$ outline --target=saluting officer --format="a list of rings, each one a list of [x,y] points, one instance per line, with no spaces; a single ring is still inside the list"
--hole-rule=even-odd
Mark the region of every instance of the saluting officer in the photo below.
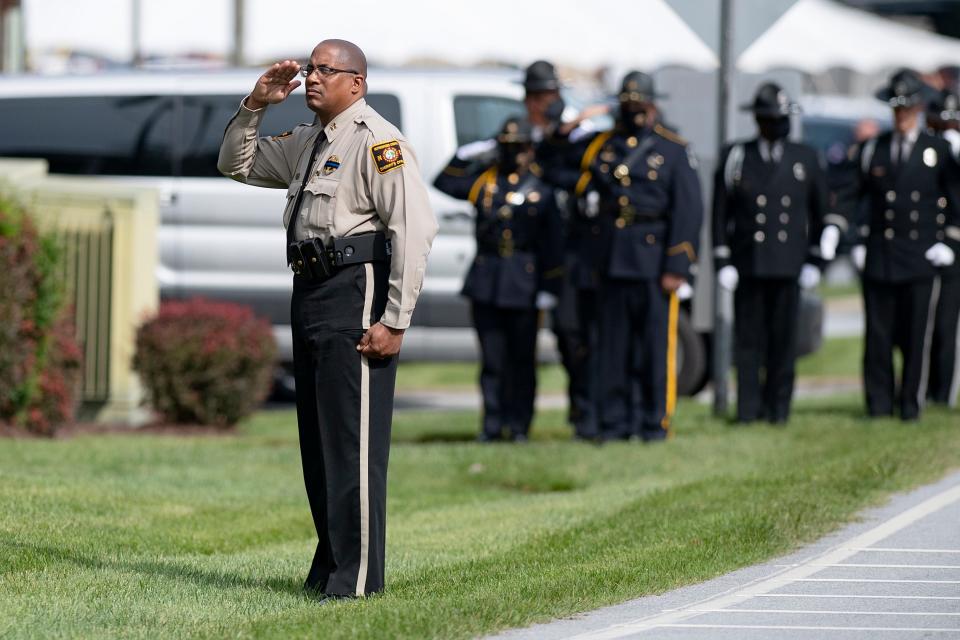
[[[892,416],[896,397],[892,352],[898,346],[903,354],[903,368],[899,389],[899,410],[902,420],[917,420],[926,394],[924,382],[934,314],[940,289],[938,269],[954,263],[956,242],[960,239],[957,207],[960,202],[960,177],[948,142],[921,130],[920,116],[924,109],[924,94],[929,90],[915,71],[906,69],[896,72],[876,96],[893,107],[894,129],[862,143],[856,153],[858,167],[857,179],[842,195],[848,217],[857,221],[858,240],[851,250],[851,259],[861,269],[866,321],[864,380],[867,409],[870,416]]]
[[[562,238],[554,190],[542,179],[540,169],[535,162],[530,123],[511,117],[505,123],[497,139],[497,160],[492,166],[456,155],[433,183],[438,189],[454,197],[469,200],[475,207],[477,253],[465,280],[462,293],[472,301],[473,322],[478,336],[482,357],[480,383],[484,407],[480,441],[489,442],[508,437],[515,441],[526,441],[533,416],[536,385],[536,347],[539,309],[552,307],[562,282]]]
[[[397,354],[420,292],[427,256],[437,227],[413,151],[399,131],[365,103],[367,66],[364,54],[355,44],[341,40],[326,40],[317,45],[305,67],[289,60],[273,65],[260,78],[226,128],[217,169],[234,180],[263,187],[288,189],[283,221],[287,229],[287,260],[294,272],[291,311],[298,420],[305,484],[319,540],[305,587],[325,598],[364,596],[384,588],[386,478]],[[316,115],[313,122],[276,137],[259,137],[258,129],[268,105],[283,102],[301,83],[294,80],[298,72],[306,78],[306,104]]]
[[[960,261],[955,260],[953,264],[940,268],[941,289],[935,317],[930,360],[928,398],[934,402],[956,407],[960,384],[960,369],[957,365],[957,359],[960,352],[960,337],[957,332],[960,319]],[[944,139],[949,143],[953,157],[957,159],[960,154],[960,97],[949,89],[944,89],[928,104],[926,121],[931,133]]]
[[[715,174],[712,229],[717,280],[721,287],[734,291],[735,327],[735,360],[737,368],[737,421],[745,423],[764,418],[774,424],[787,422],[794,385],[800,287],[813,288],[820,282],[820,242],[825,223],[832,225],[832,230],[823,234],[832,254],[846,221],[841,215],[826,211],[827,190],[825,178],[815,148],[789,141],[791,115],[800,111],[780,86],[772,82],[760,85],[751,104],[743,105],[741,109],[754,112],[759,135],[753,139],[732,144],[723,152]]]
[[[594,253],[590,258],[599,275],[599,361],[604,377],[599,408],[602,440],[626,439],[636,434],[646,441],[662,440],[668,435],[676,398],[676,347],[679,306],[677,291],[690,277],[690,267],[696,260],[702,214],[702,200],[695,159],[685,140],[658,122],[653,77],[633,70],[624,77],[619,97],[620,109],[615,129],[590,138],[581,161],[583,172],[575,191],[585,202],[585,215],[596,219]]]

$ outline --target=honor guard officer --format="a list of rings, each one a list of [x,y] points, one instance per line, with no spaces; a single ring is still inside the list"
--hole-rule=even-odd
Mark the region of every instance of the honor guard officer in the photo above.
[[[477,253],[466,278],[462,293],[472,301],[473,320],[480,344],[482,359],[480,379],[484,410],[479,441],[490,442],[506,436],[516,441],[526,441],[533,416],[536,384],[536,346],[538,326],[538,310],[554,305],[563,275],[560,225],[554,191],[541,177],[539,168],[534,161],[530,123],[512,118],[506,121],[497,139],[497,159],[492,167],[455,156],[433,183],[438,189],[454,197],[469,200],[475,207]]]
[[[858,242],[851,250],[851,258],[861,271],[866,320],[864,383],[868,413],[872,416],[888,416],[894,413],[895,386],[892,355],[895,345],[903,354],[903,368],[899,392],[899,409],[902,420],[917,420],[926,392],[923,382],[929,354],[932,316],[940,291],[938,269],[953,264],[960,234],[957,206],[960,202],[960,177],[948,142],[922,131],[919,123],[928,89],[915,71],[903,69],[892,75],[888,85],[875,94],[893,108],[894,130],[864,142],[856,152],[858,167],[857,179],[843,195],[843,205],[849,218],[857,221]]]
[[[940,268],[941,289],[935,317],[930,360],[928,398],[934,402],[955,406],[960,385],[960,367],[956,366],[960,344],[957,327],[960,322],[960,260],[955,260],[952,265]],[[960,152],[960,96],[945,88],[928,104],[926,121],[931,133],[944,139],[950,144],[952,156],[957,159]]]
[[[764,418],[774,424],[787,422],[794,385],[800,287],[813,288],[820,282],[820,241],[825,222],[832,223],[832,232],[824,232],[832,254],[846,221],[841,215],[826,213],[827,187],[815,148],[789,141],[790,116],[800,109],[776,83],[765,83],[758,88],[752,103],[741,107],[755,115],[759,135],[751,140],[732,144],[721,157],[714,179],[713,220],[713,245],[719,285],[734,292],[735,326],[735,360],[737,368],[737,421],[745,423]]]
[[[624,77],[619,97],[620,111],[615,128],[590,139],[581,161],[583,172],[575,191],[585,201],[585,215],[595,218],[594,255],[589,257],[599,274],[599,361],[604,380],[599,407],[602,440],[625,439],[637,434],[647,442],[667,437],[676,399],[676,336],[679,308],[678,289],[687,281],[696,258],[703,209],[695,158],[684,140],[657,122],[653,78],[634,70]]]
[[[218,163],[219,171],[235,180],[258,186],[286,189],[287,259],[294,272],[291,316],[300,442],[306,488],[319,540],[305,587],[326,597],[359,597],[384,589],[386,479],[397,355],[421,288],[428,253],[437,229],[413,151],[398,130],[366,104],[366,60],[359,47],[343,40],[326,40],[317,45],[305,67],[291,60],[275,64],[262,75],[226,129]],[[258,137],[258,129],[268,105],[283,102],[300,83],[294,80],[298,72],[306,78],[306,104],[316,115],[314,121],[277,137]]]

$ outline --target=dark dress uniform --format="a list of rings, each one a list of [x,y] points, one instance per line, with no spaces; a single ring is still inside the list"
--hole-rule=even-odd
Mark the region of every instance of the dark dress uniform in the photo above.
[[[955,260],[952,265],[939,268],[941,287],[935,318],[931,347],[928,392],[928,398],[934,402],[955,407],[960,389],[960,367],[956,366],[960,354],[960,336],[957,331],[960,320],[960,260]],[[960,97],[944,89],[939,96],[928,105],[928,126],[936,123],[939,128],[934,134],[945,139],[951,146],[952,155],[956,160],[960,149],[960,132],[955,127],[960,118]]]
[[[960,232],[956,207],[960,200],[960,178],[947,141],[916,130],[915,138],[904,153],[904,136],[888,132],[865,142],[857,151],[858,177],[844,198],[846,209],[857,221],[859,240],[866,248],[863,278],[866,330],[864,361],[864,383],[868,413],[872,416],[893,415],[895,402],[895,386],[892,355],[894,347],[899,347],[903,356],[903,369],[899,392],[900,417],[906,421],[918,418],[924,400],[933,316],[940,290],[939,271],[925,254],[937,243],[951,245],[955,253]],[[890,87],[877,96],[907,105],[924,91],[919,76],[901,71],[892,78]],[[867,206],[859,207],[862,198]]]
[[[716,270],[733,264],[740,277],[734,296],[738,409],[738,420],[746,422],[765,418],[774,423],[788,419],[794,384],[800,291],[798,280],[803,265],[819,263],[819,240],[826,206],[826,185],[816,151],[805,145],[781,140],[782,156],[779,160],[761,158],[758,139],[730,146],[722,155],[714,181],[713,235]],[[761,369],[766,373],[761,385]]]
[[[660,277],[668,272],[689,278],[691,266],[696,260],[703,211],[700,187],[693,157],[684,140],[658,123],[638,126],[622,117],[614,130],[597,135],[589,142],[581,164],[586,168],[576,188],[578,194],[596,203],[595,250],[589,260],[596,261],[599,278],[598,299],[599,365],[604,377],[599,404],[601,439],[625,439],[637,434],[646,441],[666,438],[676,400],[676,348],[679,301],[676,294],[663,291]],[[653,96],[652,82],[647,75],[632,71],[624,78],[621,102],[633,100],[636,93],[646,99]]]
[[[304,481],[319,542],[304,587],[331,596],[364,596],[384,589],[387,471],[397,357],[371,358],[358,352],[357,343],[374,323],[398,329],[407,328],[421,289],[427,254],[438,229],[414,153],[401,133],[360,98],[324,126],[318,119],[281,136],[260,137],[257,130],[267,108],[252,111],[242,106],[226,128],[217,168],[234,180],[258,186],[287,189],[287,202],[283,219],[287,229],[289,262],[294,269],[291,320],[297,399],[297,413]]]
[[[825,220],[846,227],[844,217],[826,212],[827,186],[815,148],[781,139],[772,141],[759,138],[734,144],[723,152],[714,179],[712,232],[716,270],[732,264],[740,277],[734,296],[735,322],[735,361],[737,368],[737,417],[742,423],[764,418],[777,424],[788,420],[794,384],[800,293],[798,278],[805,263],[819,267],[819,239]],[[787,119],[795,107],[776,84],[768,83],[759,88],[754,104],[745,106],[762,118]],[[766,374],[761,384],[761,370]]]
[[[526,440],[533,416],[536,386],[536,347],[539,317],[536,301],[538,292],[559,293],[563,273],[561,247],[562,239],[554,191],[541,177],[539,167],[531,165],[529,169],[505,169],[499,165],[481,167],[455,157],[433,183],[438,189],[454,197],[468,200],[475,205],[476,217],[475,232],[477,253],[465,279],[462,294],[472,301],[473,322],[479,339],[482,359],[480,381],[484,409],[480,439],[484,441],[498,440],[505,434],[517,440]]]

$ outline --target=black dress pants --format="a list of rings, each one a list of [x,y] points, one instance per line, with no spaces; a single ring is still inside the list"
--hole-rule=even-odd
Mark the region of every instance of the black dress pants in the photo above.
[[[941,285],[935,320],[931,351],[928,396],[933,402],[956,407],[958,391],[960,387],[960,370],[957,366],[957,361],[960,356],[960,341],[958,341],[958,325],[960,321],[960,275],[941,276]]]
[[[872,416],[893,415],[896,395],[893,362],[893,349],[898,346],[903,356],[903,368],[899,392],[899,406],[901,419],[908,420],[917,419],[926,393],[926,380],[933,328],[932,323],[940,288],[939,279],[927,279],[898,283],[883,282],[864,278],[863,289],[866,323],[863,375],[868,413]]]
[[[583,296],[593,299],[590,291],[576,289],[567,276],[558,299],[558,304],[551,314],[551,322],[562,364],[567,374],[568,412],[568,421],[573,427],[576,435],[583,438],[591,438],[596,436],[596,424],[591,394],[590,347],[591,332],[595,332],[595,325],[590,322],[596,318],[596,310],[588,307],[588,315],[582,314],[586,306],[580,301]]]
[[[667,437],[676,400],[676,346],[679,303],[676,295],[663,293],[658,279],[624,280],[607,278],[602,281],[599,293],[599,366],[603,379],[600,395],[600,437],[605,440],[626,439],[636,434],[645,440],[660,440]]]
[[[734,293],[735,323],[735,361],[737,368],[737,418],[742,422],[764,419],[774,422],[785,422],[789,416],[794,385],[798,318],[799,312],[799,287],[795,278],[771,279],[743,277]]]
[[[474,302],[472,306],[473,322],[478,336],[481,353],[480,385],[483,401],[482,433],[488,439],[499,439],[505,434],[511,436],[527,436],[533,418],[536,388],[536,346],[538,326],[538,312],[534,307],[518,309],[498,307],[490,304]]]
[[[332,595],[361,596],[384,589],[386,482],[397,358],[370,359],[357,352],[356,346],[366,329],[380,318],[386,305],[389,269],[388,263],[371,263],[348,266],[318,285],[295,276],[291,308],[291,317],[301,455],[306,489],[319,541],[304,587]]]

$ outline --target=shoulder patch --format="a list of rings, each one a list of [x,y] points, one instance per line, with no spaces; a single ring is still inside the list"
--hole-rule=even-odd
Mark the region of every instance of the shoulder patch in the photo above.
[[[387,142],[374,145],[370,147],[370,151],[377,168],[378,173],[383,174],[404,165],[400,144],[397,140],[392,140]]]
[[[278,135],[270,137],[272,138],[270,139],[274,141],[278,140],[291,136],[293,133],[292,129],[291,131],[287,131]]]
[[[682,145],[686,145],[689,143],[684,138],[671,130],[658,123],[654,127],[654,131],[662,137],[675,143]]]

